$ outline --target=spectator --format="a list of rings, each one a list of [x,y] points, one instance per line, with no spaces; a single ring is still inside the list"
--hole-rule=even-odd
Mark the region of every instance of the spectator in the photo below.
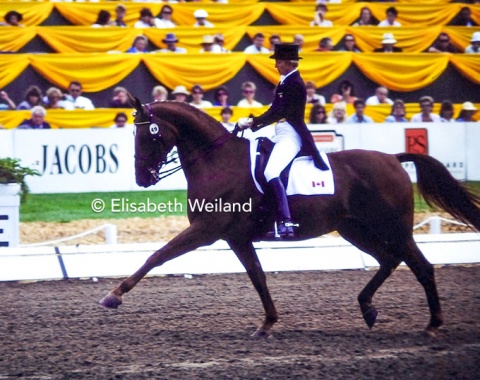
[[[314,51],[319,52],[328,52],[332,51],[333,47],[333,45],[332,41],[330,37],[323,37],[319,42],[319,47]]]
[[[400,27],[401,23],[397,21],[396,22],[397,15],[398,17],[398,12],[396,8],[392,6],[392,7],[387,8],[386,13],[386,19],[382,21],[377,25],[380,27]]]
[[[109,105],[110,108],[130,108],[132,107],[128,98],[127,91],[124,87],[116,87],[113,91],[113,97]]]
[[[28,87],[25,93],[24,100],[17,106],[17,110],[24,110],[31,109],[35,106],[40,105],[42,105],[42,92],[38,86],[33,85]]]
[[[127,124],[128,119],[127,115],[123,112],[118,112],[115,117],[114,120],[114,124],[109,128],[133,128],[133,126],[129,124]]]
[[[125,27],[127,26],[124,20],[124,19],[126,15],[126,7],[122,4],[118,4],[115,9],[116,17],[115,21],[113,23],[114,26]]]
[[[442,122],[455,122],[454,115],[454,110],[453,103],[449,100],[444,100],[441,104],[441,106],[439,114],[440,117]]]
[[[125,52],[129,53],[143,53],[147,52],[148,40],[144,35],[139,35],[137,36],[136,36],[131,47]]]
[[[200,49],[200,53],[213,53],[214,37],[211,35],[205,35],[204,37],[203,35],[203,40],[201,44],[202,48]]]
[[[73,110],[74,108],[73,103],[69,101],[65,100],[65,97],[61,90],[55,87],[50,87],[46,92],[46,98],[44,98],[45,108],[50,109],[62,109]]]
[[[307,98],[307,104],[316,104],[325,105],[326,103],[324,96],[320,95],[316,93],[317,89],[315,83],[311,81],[306,81],[305,84],[307,95],[306,100]]]
[[[427,49],[427,52],[438,52],[459,53],[460,51],[450,42],[450,38],[448,34],[444,32],[441,32],[434,44]]]
[[[16,108],[16,106],[12,99],[11,99],[6,91],[0,91],[0,110],[15,110]]]
[[[72,103],[74,108],[77,109],[91,110],[95,109],[95,108],[91,100],[84,96],[82,96],[82,85],[77,81],[72,81],[69,86],[68,90],[70,94],[65,96],[66,100]]]
[[[46,113],[46,109],[41,106],[34,106],[31,110],[31,118],[24,121],[21,125],[16,128],[21,129],[52,129],[49,123],[45,121]]]
[[[351,25],[354,26],[372,26],[377,24],[376,20],[373,18],[371,10],[367,7],[362,7],[358,19]]]
[[[339,50],[340,51],[348,51],[357,53],[362,51],[357,47],[356,43],[355,38],[352,34],[346,34],[343,39],[343,41],[342,45]]]
[[[214,27],[214,24],[213,24],[207,20],[208,16],[208,12],[202,9],[199,9],[194,12],[194,16],[196,19],[196,23],[192,26],[197,27]]]
[[[180,86],[176,86],[172,92],[172,96],[173,96],[175,101],[183,102],[187,102],[188,97],[190,94],[186,88],[185,86],[179,85]]]
[[[218,33],[214,35],[214,43],[212,47],[212,52],[217,53],[230,53],[230,51],[225,48],[224,45],[224,38],[223,34],[219,33]]]
[[[402,50],[403,49],[393,46],[395,45],[397,41],[394,37],[393,33],[384,33],[383,36],[382,42],[382,46],[381,48],[377,48],[373,51],[376,52],[382,52],[386,53],[397,52],[401,52]]]
[[[330,124],[336,124],[345,123],[346,119],[346,103],[342,101],[335,103],[331,112],[327,119],[327,123]]]
[[[347,118],[346,123],[374,123],[374,120],[370,117],[364,114],[365,109],[366,105],[364,100],[362,99],[356,99],[353,104],[355,111],[355,113],[351,116]]]
[[[332,95],[331,100],[332,103],[336,103],[342,101],[351,104],[356,100],[354,87],[352,82],[348,80],[342,80],[339,85],[338,93]]]
[[[408,118],[407,120],[405,116],[406,115],[405,106],[404,102],[400,99],[396,99],[393,103],[391,110],[391,114],[385,119],[385,122],[408,122]]]
[[[167,5],[163,5],[158,16],[155,20],[155,26],[159,28],[172,28],[176,27],[176,24],[171,20],[173,12],[173,8],[170,5],[166,4]]]
[[[233,116],[233,112],[231,108],[227,107],[223,107],[225,108],[222,108],[220,116],[221,116],[221,122],[224,127],[230,132],[233,131],[234,127],[235,127],[235,123],[231,122],[231,117]]]
[[[458,122],[474,122],[473,117],[478,110],[474,105],[472,102],[467,101],[462,104],[462,108],[456,120]]]
[[[204,94],[204,90],[203,89],[200,85],[197,84],[192,87],[192,96],[193,100],[190,104],[196,107],[201,109],[205,108],[209,108],[213,106],[211,102],[203,99]]]
[[[309,124],[326,124],[327,122],[327,116],[326,111],[324,106],[318,103],[316,103],[311,107],[309,120]]]
[[[264,46],[264,41],[265,37],[264,37],[263,33],[256,33],[253,39],[253,44],[250,45],[244,49],[244,53],[252,54],[257,53],[269,53],[270,51],[265,47]]]
[[[166,46],[166,47],[156,51],[164,53],[166,52],[173,53],[186,53],[187,51],[185,48],[179,47],[176,45],[179,41],[174,33],[167,33],[165,37],[162,41]]]
[[[422,96],[419,100],[419,104],[421,109],[421,113],[416,114],[411,117],[411,122],[441,122],[440,116],[432,113],[433,105],[434,104],[433,99],[429,96]]]
[[[229,108],[230,106],[228,99],[229,95],[229,94],[228,90],[226,86],[221,86],[217,88],[216,88],[214,92],[214,101],[213,105],[216,106],[220,106],[224,108]]]
[[[466,7],[462,7],[458,15],[451,21],[449,25],[454,26],[465,26],[469,27],[474,26],[478,26],[478,25],[471,17],[471,10],[469,7],[465,6]]]
[[[240,107],[246,108],[257,107],[263,107],[263,105],[259,102],[254,99],[256,91],[256,86],[253,82],[249,81],[243,83],[241,87],[244,98],[238,102],[237,106]]]
[[[471,41],[471,45],[470,45],[465,49],[465,53],[472,53],[476,54],[480,53],[480,32],[474,32],[472,35]]]
[[[142,28],[157,27],[156,22],[154,17],[150,9],[148,8],[142,8],[140,12],[139,21],[135,22],[134,27],[137,28]]]
[[[5,23],[1,23],[0,25],[3,26],[16,26],[23,27],[24,25],[20,23],[23,19],[23,18],[22,14],[14,10],[10,10],[12,11],[7,12],[4,17]]]
[[[295,43],[299,45],[299,52],[301,52],[303,48],[304,42],[304,36],[301,34],[295,34],[293,38],[293,43]]]
[[[393,101],[389,98],[388,97],[388,89],[383,86],[379,86],[375,91],[375,95],[374,95],[370,97],[366,100],[366,105],[373,105],[388,104],[392,105]]]
[[[168,98],[168,93],[167,89],[164,86],[158,85],[153,88],[152,93],[153,101],[166,101]]]
[[[310,26],[314,26],[329,27],[333,26],[333,23],[325,18],[326,14],[328,10],[326,4],[320,3],[321,4],[317,4],[314,16],[314,20],[310,22]]]
[[[105,10],[100,10],[98,14],[97,18],[94,24],[92,24],[92,27],[107,27],[112,25],[113,24],[110,20],[111,16],[109,12]]]
[[[269,38],[270,48],[270,52],[274,52],[275,48],[275,44],[280,43],[281,43],[281,37],[277,34],[272,34]]]

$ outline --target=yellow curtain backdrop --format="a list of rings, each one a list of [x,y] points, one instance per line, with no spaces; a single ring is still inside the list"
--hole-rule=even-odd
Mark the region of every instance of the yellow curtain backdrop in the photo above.
[[[467,54],[465,55],[451,55],[449,58],[451,63],[466,77],[471,81],[475,83],[480,85],[480,75],[479,77],[480,69],[480,55],[476,54]]]
[[[27,55],[0,55],[0,88],[4,87],[8,84],[14,81],[27,67],[31,63]]]
[[[0,20],[4,22],[4,17],[7,12],[14,10],[22,14],[23,18],[21,24],[27,26],[31,26],[38,25],[48,18],[54,7],[55,3],[47,1],[48,2],[26,2],[20,1],[10,2],[0,2]]]
[[[20,49],[36,36],[37,32],[36,27],[26,27],[22,28],[10,27],[0,27],[0,51],[5,52],[15,52]]]

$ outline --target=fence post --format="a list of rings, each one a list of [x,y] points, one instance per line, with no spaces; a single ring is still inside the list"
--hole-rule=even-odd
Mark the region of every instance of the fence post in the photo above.
[[[105,226],[105,232],[106,244],[117,244],[118,240],[117,232],[117,228],[116,225],[112,224],[109,224]]]
[[[431,217],[429,222],[430,226],[430,230],[429,233],[432,234],[440,234],[442,233],[442,229],[441,227],[442,223],[441,222],[441,218],[437,216],[433,216],[435,217]]]

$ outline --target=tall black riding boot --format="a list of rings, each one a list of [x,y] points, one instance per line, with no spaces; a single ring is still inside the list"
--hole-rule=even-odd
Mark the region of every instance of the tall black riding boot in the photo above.
[[[292,222],[287,198],[285,189],[283,184],[279,178],[275,178],[269,181],[270,188],[272,191],[275,201],[276,209],[277,235],[274,230],[267,233],[266,238],[271,239],[293,239],[295,235],[294,227],[298,227],[298,225]]]

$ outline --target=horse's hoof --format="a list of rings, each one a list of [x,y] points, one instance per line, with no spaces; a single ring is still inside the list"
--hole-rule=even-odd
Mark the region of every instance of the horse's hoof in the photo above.
[[[261,328],[260,328],[256,330],[254,334],[252,334],[252,337],[259,338],[268,338],[270,335],[271,334],[267,331]]]
[[[122,304],[122,301],[120,297],[118,297],[111,293],[109,293],[103,298],[99,301],[99,304],[107,308],[114,308],[114,309],[118,308],[118,306]]]
[[[378,316],[378,312],[374,307],[370,307],[363,315],[363,317],[368,327],[371,328],[373,327],[376,321]]]

